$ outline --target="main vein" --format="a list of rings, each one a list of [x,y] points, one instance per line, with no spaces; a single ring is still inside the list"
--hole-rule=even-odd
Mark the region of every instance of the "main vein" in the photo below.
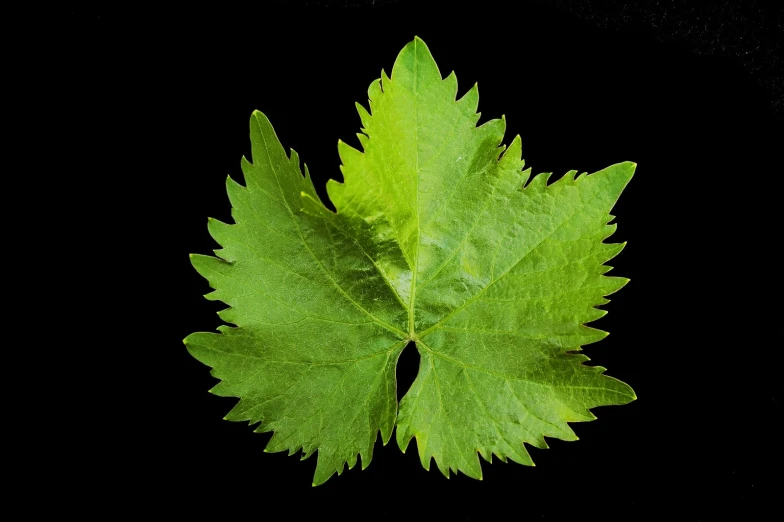
[[[416,233],[416,247],[414,257],[414,264],[411,282],[409,313],[409,338],[415,338],[415,306],[416,284],[418,269],[420,234],[420,222],[418,197],[419,164],[418,131],[419,127],[418,102],[418,82],[417,59],[417,43],[415,39],[414,44],[414,97],[415,119],[415,138],[414,142],[415,148],[415,209],[417,222]]]

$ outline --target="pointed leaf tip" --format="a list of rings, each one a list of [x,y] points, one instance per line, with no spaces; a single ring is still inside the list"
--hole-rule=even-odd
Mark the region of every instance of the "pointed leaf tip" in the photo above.
[[[391,76],[392,81],[402,86],[414,94],[429,85],[433,85],[442,79],[437,65],[427,45],[420,38],[416,37],[411,41],[400,52],[393,65]]]

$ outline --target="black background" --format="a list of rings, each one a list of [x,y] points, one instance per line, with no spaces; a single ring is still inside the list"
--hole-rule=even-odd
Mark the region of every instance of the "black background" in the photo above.
[[[100,461],[98,480],[120,511],[164,505],[176,510],[219,510],[229,517],[245,512],[261,520],[280,508],[322,516],[406,519],[419,509],[461,520],[505,515],[521,519],[639,519],[651,514],[694,520],[755,519],[780,491],[781,433],[774,427],[782,414],[780,264],[771,247],[780,242],[781,115],[770,38],[782,34],[757,5],[745,19],[732,14],[726,24],[759,39],[756,69],[743,60],[743,49],[719,40],[707,51],[683,35],[696,15],[681,3],[658,3],[638,18],[619,18],[617,6],[608,2],[590,12],[570,10],[570,2],[540,2],[512,9],[488,0],[466,8],[439,2],[435,11],[415,2],[383,2],[357,7],[360,2],[305,2],[259,6],[247,12],[192,8],[186,12],[73,10],[67,13],[60,64],[87,79],[73,88],[82,104],[73,111],[96,130],[89,145],[95,163],[124,173],[101,178],[107,191],[117,193],[119,256],[133,261],[114,277],[127,285],[129,313],[112,323],[114,346],[131,381],[125,388],[129,409],[100,423],[90,435]],[[329,177],[340,179],[337,139],[356,145],[360,123],[353,104],[367,101],[366,88],[416,34],[425,40],[444,75],[455,69],[462,93],[479,81],[481,121],[507,115],[507,143],[519,132],[525,161],[535,172],[593,171],[627,159],[638,163],[636,174],[615,208],[618,241],[629,241],[626,250],[612,262],[614,273],[632,280],[605,308],[611,312],[593,325],[612,332],[606,340],[586,348],[587,356],[636,390],[639,400],[627,406],[598,408],[598,421],[573,425],[579,442],[550,441],[550,450],[529,449],[537,467],[483,462],[484,481],[422,470],[413,442],[405,455],[393,443],[377,446],[370,468],[347,471],[317,488],[310,487],[316,460],[262,452],[269,434],[254,434],[248,425],[221,420],[235,402],[207,393],[216,382],[180,342],[190,332],[214,330],[220,305],[201,298],[210,289],[189,264],[188,253],[210,253],[216,246],[206,231],[207,216],[230,221],[225,175],[241,180],[240,157],[249,154],[248,121],[254,108],[268,115],[285,147],[297,149],[321,189]],[[411,383],[419,360],[414,348],[406,348],[398,369],[401,392]],[[662,32],[649,22],[674,5],[669,17],[678,31]]]

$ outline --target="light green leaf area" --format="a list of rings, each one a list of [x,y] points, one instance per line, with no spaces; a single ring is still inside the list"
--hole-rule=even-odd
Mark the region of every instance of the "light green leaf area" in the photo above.
[[[209,232],[222,247],[212,256],[192,255],[193,264],[215,290],[206,297],[227,303],[220,333],[194,333],[185,340],[189,351],[221,380],[212,392],[241,399],[226,419],[259,423],[256,432],[274,432],[266,451],[302,451],[303,459],[318,451],[315,485],[361,460],[363,468],[369,464],[379,431],[386,445],[395,427],[398,445],[405,450],[413,436],[424,468],[434,460],[444,475],[459,471],[477,479],[483,476],[479,456],[533,465],[524,443],[544,449],[546,437],[577,439],[567,422],[594,420],[590,407],[630,403],[636,396],[629,386],[603,374],[605,368],[585,366],[586,357],[576,352],[607,334],[584,325],[605,314],[596,308],[629,280],[606,276],[606,262],[619,253],[624,245],[603,243],[614,232],[610,210],[634,172],[635,163],[623,162],[586,176],[572,171],[548,185],[549,172],[532,177],[523,167],[520,136],[504,147],[505,120],[496,118],[478,127],[476,85],[457,101],[457,80],[453,73],[443,79],[425,43],[417,38],[400,51],[391,73],[370,84],[369,110],[357,105],[362,120],[361,151],[339,142],[344,183],[330,182],[327,191],[338,212],[329,211],[319,200],[307,171],[303,175],[297,153],[286,154],[266,116],[254,111],[250,127],[253,163],[242,159],[246,186],[226,180],[235,225],[209,220]],[[414,341],[421,357],[418,377],[398,406],[395,373],[398,357],[409,341]]]

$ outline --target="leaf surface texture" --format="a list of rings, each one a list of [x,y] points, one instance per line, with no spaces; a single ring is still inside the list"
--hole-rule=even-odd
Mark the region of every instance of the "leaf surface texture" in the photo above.
[[[568,422],[593,420],[592,407],[627,403],[637,398],[629,386],[603,374],[604,368],[587,366],[580,347],[601,340],[607,333],[585,326],[606,313],[597,308],[629,280],[605,275],[610,268],[604,264],[625,246],[603,242],[614,232],[610,211],[637,166],[627,161],[586,176],[571,171],[550,184],[548,172],[532,177],[522,161],[519,135],[504,147],[505,120],[495,119],[478,126],[476,85],[458,100],[455,73],[443,79],[425,43],[417,38],[400,51],[389,78],[385,73],[368,88],[369,108],[357,105],[362,124],[361,151],[339,142],[344,183],[328,182],[328,193],[338,212],[329,211],[318,198],[306,167],[303,176],[297,152],[286,154],[267,118],[257,110],[251,119],[252,162],[242,159],[245,187],[227,178],[234,225],[209,219],[209,232],[222,247],[212,256],[192,255],[192,263],[215,290],[206,296],[229,305],[219,316],[229,324],[216,333],[194,333],[186,339],[187,349],[221,380],[212,392],[241,399],[226,419],[259,423],[257,431],[274,431],[266,451],[301,451],[304,458],[318,451],[314,485],[360,460],[368,466],[378,433],[387,444],[396,426],[396,440],[403,451],[414,437],[422,464],[428,470],[433,459],[444,475],[459,471],[478,479],[482,473],[479,456],[533,464],[524,444],[545,448],[544,436],[575,440]],[[407,342],[414,341],[420,354],[420,370],[410,390],[397,405],[395,365]]]

